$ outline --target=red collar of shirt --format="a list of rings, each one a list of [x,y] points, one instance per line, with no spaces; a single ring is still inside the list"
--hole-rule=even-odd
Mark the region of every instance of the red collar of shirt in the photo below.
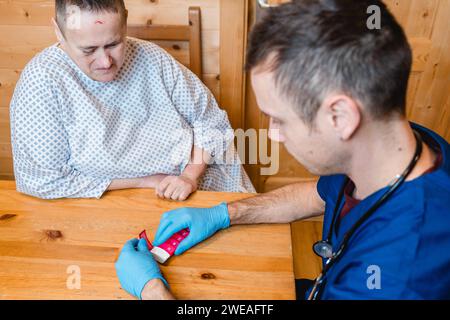
[[[362,201],[357,199],[352,196],[355,188],[355,185],[353,181],[349,180],[349,181],[346,186],[344,191],[344,195],[345,201],[339,217],[341,219],[347,215],[352,209],[358,205],[358,204]],[[438,149],[434,149],[434,150],[437,154],[435,162],[433,166],[425,172],[424,173],[424,174],[428,174],[433,172],[438,169],[441,165],[443,160],[442,152]]]

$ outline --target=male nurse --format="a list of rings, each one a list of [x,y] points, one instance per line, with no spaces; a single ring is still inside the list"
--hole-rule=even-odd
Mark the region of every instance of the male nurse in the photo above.
[[[381,1],[369,0],[354,1],[342,0],[317,1],[299,0],[270,9],[251,33],[247,58],[247,66],[259,107],[270,119],[270,128],[279,132],[271,138],[278,139],[296,159],[313,173],[322,177],[316,182],[292,184],[271,192],[240,201],[221,204],[212,208],[182,208],[163,214],[155,239],[156,246],[181,229],[190,228],[190,234],[180,245],[174,254],[179,255],[220,230],[237,224],[288,223],[324,214],[323,236],[335,254],[344,242],[346,247],[331,267],[327,267],[325,257],[323,267],[328,269],[319,287],[314,290],[316,299],[450,299],[450,144],[433,131],[409,122],[406,117],[406,94],[412,61],[411,49],[402,28]],[[125,246],[116,266],[121,285],[137,297],[154,299],[172,297],[155,262],[142,243],[132,239]],[[381,9],[381,29],[368,29],[367,24],[367,7],[375,4]],[[381,199],[402,177],[406,178],[385,200]],[[310,285],[304,294],[298,294],[299,300],[308,297],[313,289]],[[370,281],[370,276],[377,276],[377,281]]]

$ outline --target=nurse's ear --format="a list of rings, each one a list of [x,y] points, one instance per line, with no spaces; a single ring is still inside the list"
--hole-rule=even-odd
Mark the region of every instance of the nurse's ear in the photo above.
[[[65,42],[65,38],[62,31],[61,30],[58,24],[55,19],[56,18],[52,18],[52,24],[53,24],[56,36],[59,43],[62,44]]]
[[[355,100],[348,96],[343,94],[334,94],[326,97],[323,102],[321,107],[325,113],[325,116],[332,128],[342,141],[347,141],[354,135],[361,123],[362,115],[360,105]]]

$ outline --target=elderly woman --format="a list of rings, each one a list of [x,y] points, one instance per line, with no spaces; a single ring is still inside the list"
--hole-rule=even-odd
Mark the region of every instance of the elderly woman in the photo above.
[[[14,168],[18,191],[41,198],[100,198],[106,190],[133,188],[155,188],[159,196],[176,200],[184,200],[197,189],[219,191],[254,192],[253,187],[239,161],[233,146],[233,135],[226,113],[219,108],[211,93],[197,77],[155,44],[126,37],[127,12],[122,0],[85,1],[57,0],[55,27],[58,43],[46,49],[31,60],[24,70],[15,90],[10,109]],[[211,161],[232,150],[231,164]]]

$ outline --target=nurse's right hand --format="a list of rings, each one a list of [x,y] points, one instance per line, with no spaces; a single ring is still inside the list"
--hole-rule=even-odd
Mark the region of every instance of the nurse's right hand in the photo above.
[[[154,245],[159,246],[167,240],[174,234],[184,229],[189,228],[190,232],[188,236],[181,242],[175,252],[175,255],[179,255],[183,253],[187,250],[210,237],[218,231],[230,227],[230,221],[228,207],[225,202],[217,206],[209,208],[182,208],[169,211],[163,214],[157,231],[155,236]]]

